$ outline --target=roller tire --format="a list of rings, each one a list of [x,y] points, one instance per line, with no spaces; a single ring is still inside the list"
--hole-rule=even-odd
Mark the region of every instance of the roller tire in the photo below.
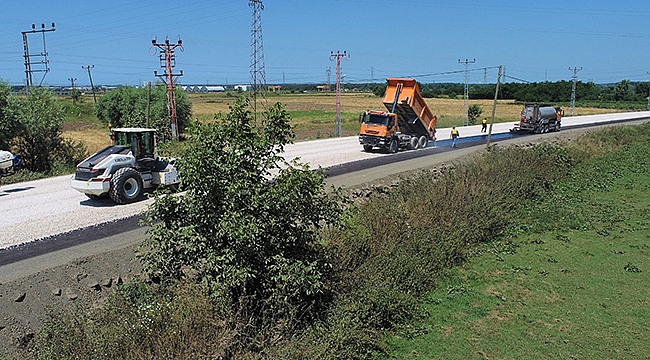
[[[111,184],[109,192],[110,197],[116,204],[126,204],[134,202],[142,195],[143,187],[143,182],[140,173],[134,169],[129,167],[118,169],[111,179]]]
[[[373,146],[369,145],[363,145],[363,148],[365,152],[371,152],[373,148]]]

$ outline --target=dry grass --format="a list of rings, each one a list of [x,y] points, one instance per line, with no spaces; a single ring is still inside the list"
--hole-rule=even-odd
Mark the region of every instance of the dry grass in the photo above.
[[[282,102],[291,115],[291,120],[296,136],[296,140],[306,140],[334,136],[336,101],[335,93],[308,94],[269,94],[267,99],[269,103]],[[341,98],[342,136],[352,136],[358,134],[358,114],[368,109],[383,110],[382,98],[369,93],[342,93]],[[211,93],[209,94],[188,94],[192,104],[193,117],[202,121],[210,121],[218,112],[229,113],[229,106],[236,99],[226,93]],[[463,99],[431,98],[425,100],[434,113],[438,118],[438,127],[449,127],[462,124],[463,106]],[[105,130],[90,126],[76,129],[64,129],[64,136],[76,140],[80,140],[86,143],[89,151],[93,152],[110,143]],[[517,122],[522,106],[511,100],[499,100],[496,109],[496,122]],[[493,100],[473,100],[469,99],[469,105],[477,104],[481,106],[483,110],[482,117],[491,117]],[[575,108],[575,115],[588,115],[614,112],[610,109],[586,108]]]

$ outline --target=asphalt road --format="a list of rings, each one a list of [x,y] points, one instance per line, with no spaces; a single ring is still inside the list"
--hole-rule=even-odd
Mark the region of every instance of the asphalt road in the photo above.
[[[9,185],[0,187],[0,250],[0,266],[12,263],[55,249],[76,247],[81,241],[90,242],[137,228],[134,217],[143,212],[152,200],[144,200],[130,205],[115,205],[109,200],[90,200],[70,187],[70,176],[58,177]],[[438,129],[438,141],[431,142],[427,148],[414,151],[401,151],[395,155],[378,152],[367,153],[361,150],[357,137],[336,138],[297,143],[286,147],[285,158],[299,158],[303,162],[309,163],[312,168],[329,167],[328,183],[337,186],[354,186],[398,173],[452,161],[484,147],[487,136],[480,133],[480,125],[460,128],[460,138],[455,149],[450,149],[448,139],[449,129]],[[563,130],[558,133],[513,136],[509,133],[512,123],[495,124],[492,130],[492,144],[507,144],[560,135],[569,137],[573,129],[579,129],[596,124],[609,124],[625,122],[640,123],[650,118],[650,112],[636,112],[563,118]],[[145,234],[142,229],[137,236]]]

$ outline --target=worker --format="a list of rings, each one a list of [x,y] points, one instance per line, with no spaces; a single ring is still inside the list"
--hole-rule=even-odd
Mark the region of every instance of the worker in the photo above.
[[[452,142],[451,147],[454,148],[455,146],[456,140],[459,136],[459,131],[453,125],[450,135],[451,140],[452,138]]]
[[[487,118],[484,118],[482,121],[482,127],[481,132],[486,132],[487,130]]]

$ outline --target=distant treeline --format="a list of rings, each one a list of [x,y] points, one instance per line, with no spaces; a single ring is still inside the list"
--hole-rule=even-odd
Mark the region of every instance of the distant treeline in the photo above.
[[[628,103],[631,108],[645,108],[648,97],[650,82],[632,82],[627,79],[614,84],[596,84],[592,82],[586,82],[577,81],[576,86],[576,101],[594,106],[607,106],[613,102]],[[520,102],[553,103],[566,103],[570,102],[572,87],[571,81],[562,81],[554,82],[524,83],[513,82],[500,84],[498,99],[513,99]],[[423,96],[427,98],[442,97],[454,98],[463,96],[464,90],[464,83],[421,83],[420,85]],[[494,99],[495,84],[469,84],[469,99]],[[379,96],[383,96],[386,84],[368,83],[342,84],[343,91],[372,92]],[[282,84],[282,92],[297,93],[318,91],[316,84]],[[335,89],[335,85],[331,85],[331,92]]]

